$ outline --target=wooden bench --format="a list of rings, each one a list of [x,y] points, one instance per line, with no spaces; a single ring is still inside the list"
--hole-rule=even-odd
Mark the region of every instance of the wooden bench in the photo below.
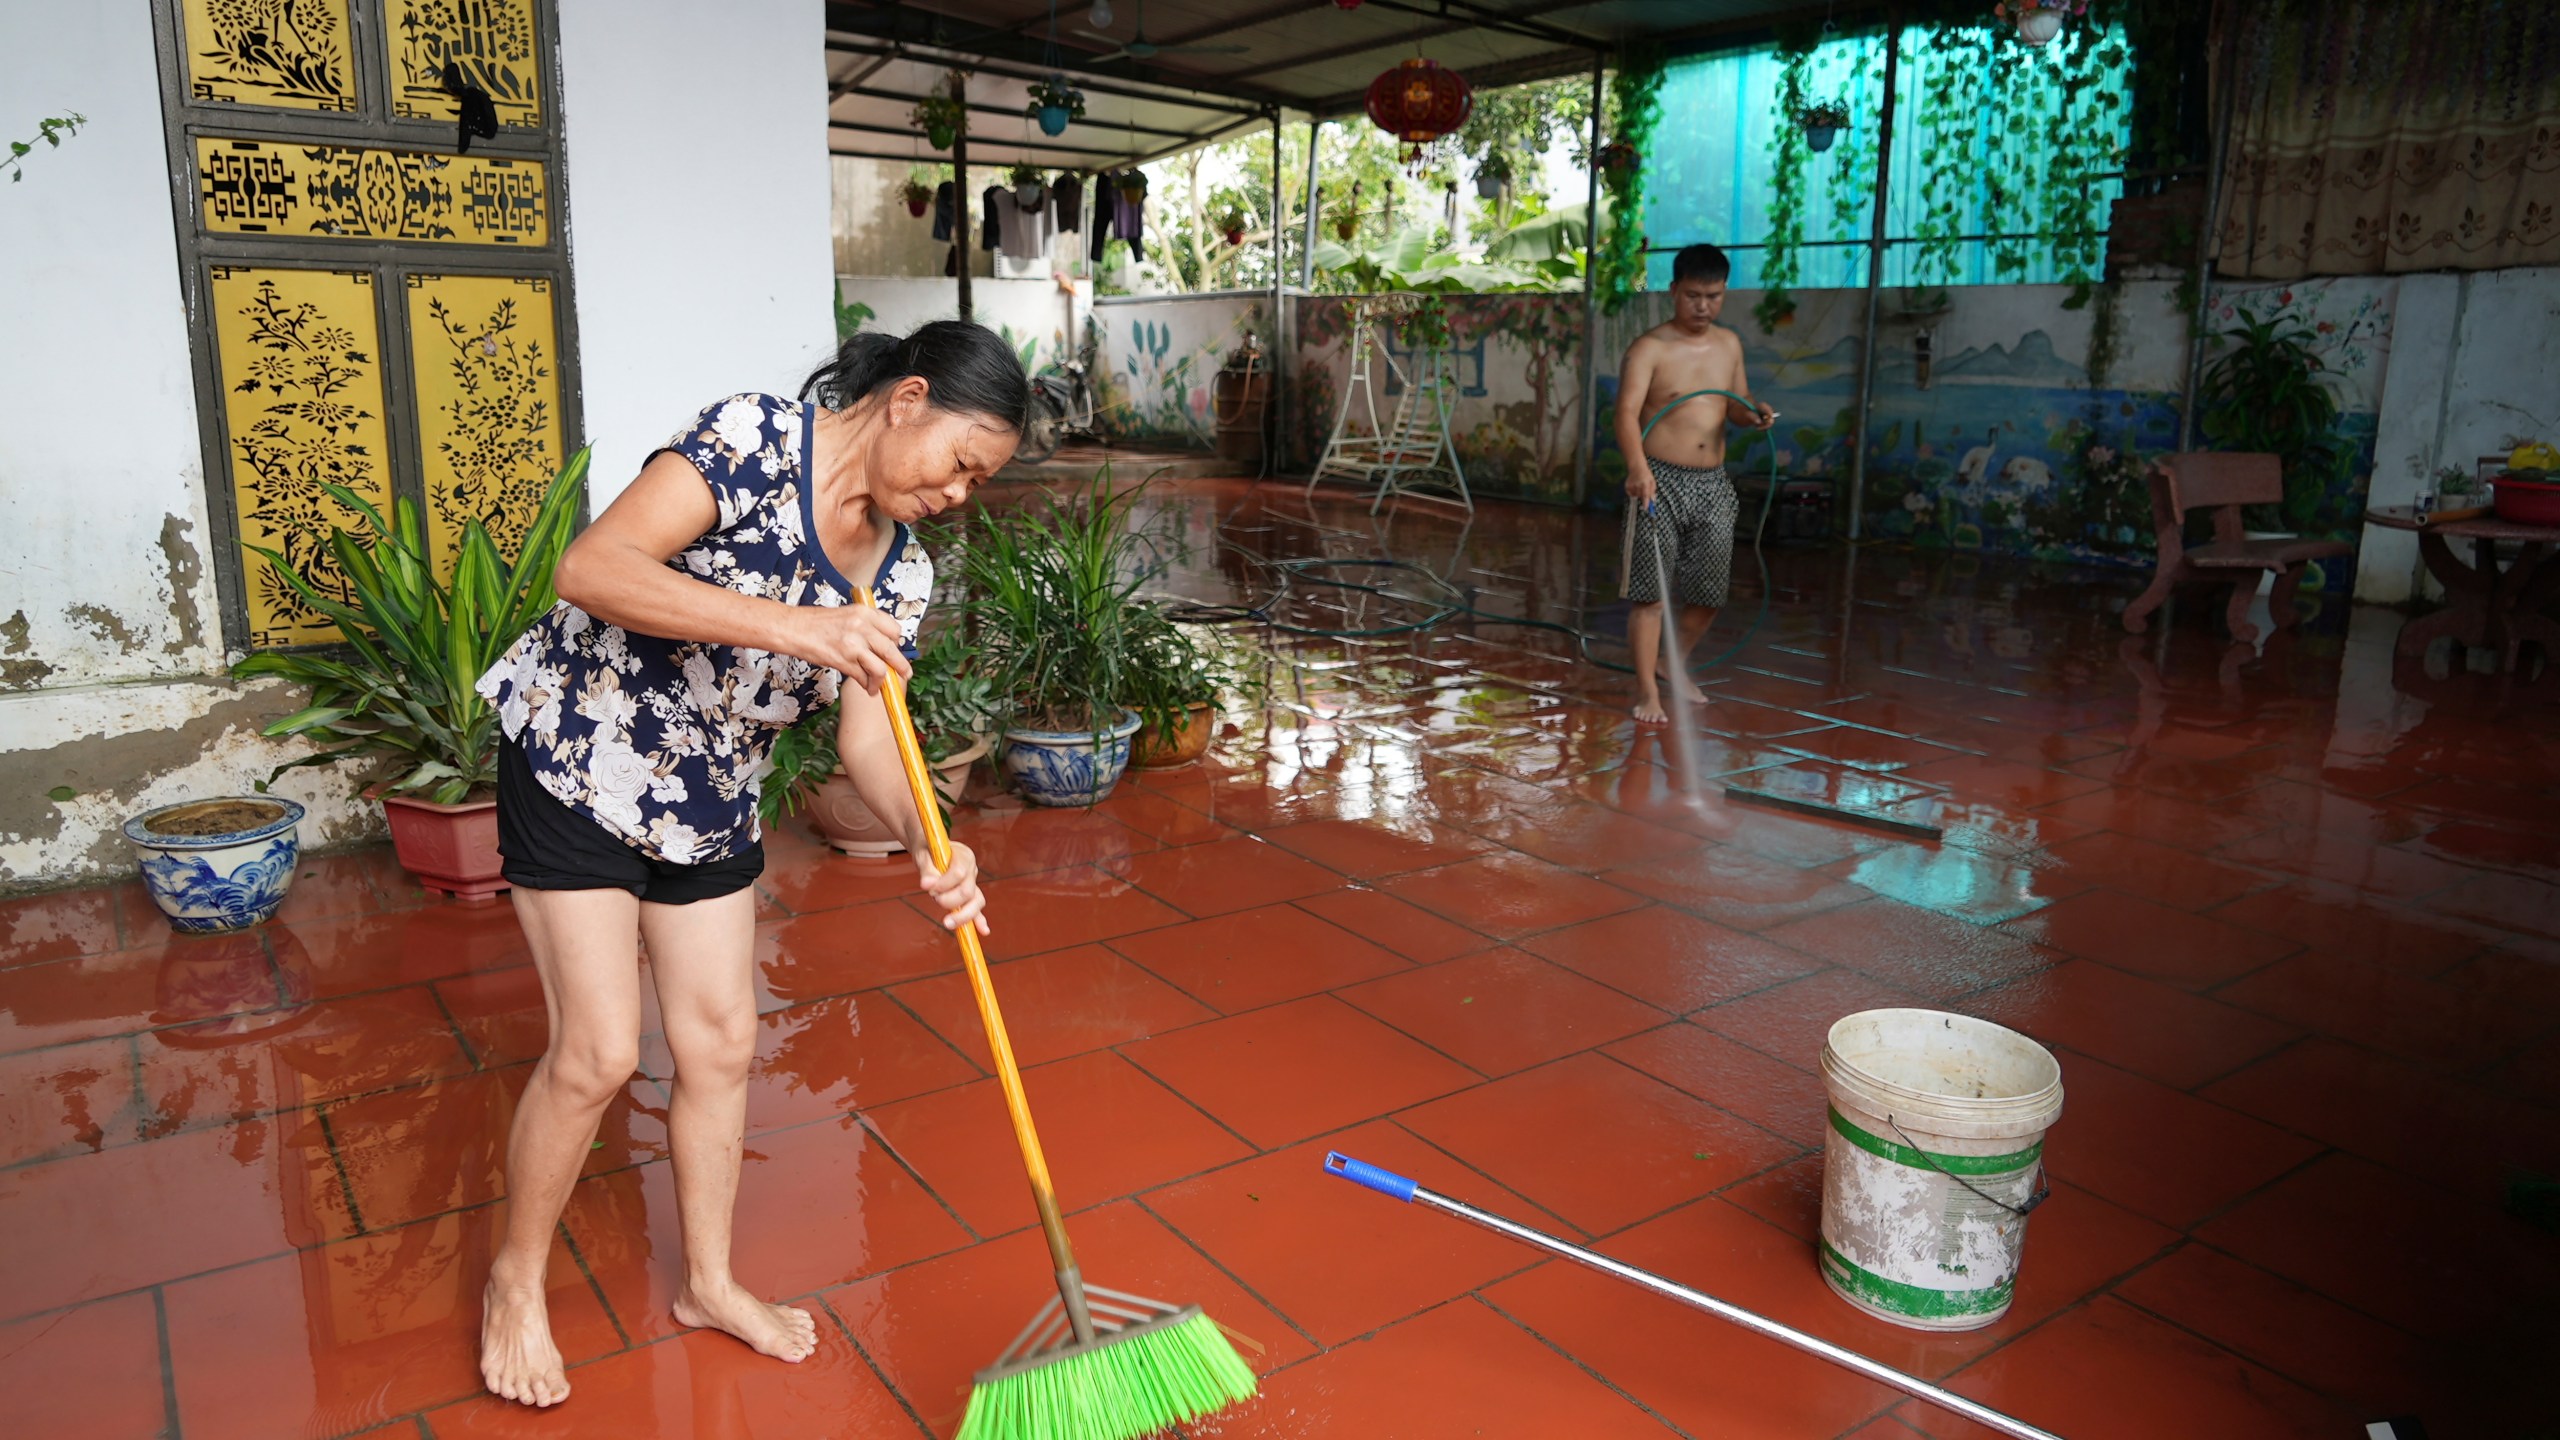
[[[2246,617],[2261,575],[2272,571],[2277,577],[2270,596],[2271,625],[2278,630],[2294,623],[2293,599],[2305,567],[2313,561],[2353,555],[2353,545],[2339,540],[2243,538],[2242,506],[2281,503],[2283,492],[2281,461],[2272,454],[2189,452],[2160,457],[2149,471],[2149,488],[2158,549],[2157,569],[2149,587],[2122,613],[2125,630],[2139,634],[2176,584],[2206,580],[2233,586],[2225,614],[2233,637],[2250,642],[2258,636]],[[2213,540],[2190,546],[2185,539],[2185,517],[2193,510],[2212,509]]]

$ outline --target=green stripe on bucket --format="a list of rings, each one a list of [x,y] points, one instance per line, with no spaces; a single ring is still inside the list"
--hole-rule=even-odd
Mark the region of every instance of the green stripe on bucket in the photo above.
[[[2024,1151],[1989,1156],[1955,1155],[1923,1151],[1869,1133],[1846,1119],[1835,1107],[1829,1111],[1831,1126],[1841,1136],[1862,1149],[1897,1164],[1916,1169],[1937,1169],[1953,1175],[1983,1176],[2004,1175],[2031,1167],[2041,1156],[2041,1140]]]
[[[1992,1313],[2009,1305],[2014,1287],[2014,1278],[1988,1288],[1972,1290],[1935,1290],[1894,1281],[1849,1262],[1826,1238],[1821,1243],[1821,1260],[1827,1275],[1846,1292],[1883,1312],[1922,1318],[1951,1318]]]

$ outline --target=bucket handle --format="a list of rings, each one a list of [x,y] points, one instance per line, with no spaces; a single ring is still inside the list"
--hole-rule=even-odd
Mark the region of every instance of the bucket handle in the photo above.
[[[2012,1205],[1985,1192],[1962,1177],[1944,1168],[1900,1126],[1897,1118],[1887,1115],[1887,1121],[1909,1149],[1931,1168],[1981,1199],[2022,1219],[2051,1197],[2049,1171],[2038,1161],[2036,1190],[2020,1205]]]

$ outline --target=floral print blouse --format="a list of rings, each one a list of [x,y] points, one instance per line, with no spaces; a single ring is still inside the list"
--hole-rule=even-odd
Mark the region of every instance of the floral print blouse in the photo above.
[[[840,673],[793,656],[721,644],[669,640],[602,623],[562,600],[481,677],[476,689],[496,706],[505,734],[522,745],[534,775],[549,793],[653,858],[676,864],[700,864],[730,856],[758,840],[757,797],[776,735],[838,698]],[[855,591],[818,544],[811,497],[813,406],[770,395],[744,394],[714,403],[661,448],[682,455],[701,472],[719,509],[717,525],[667,562],[685,575],[741,593],[796,605],[839,607],[854,602]],[[933,563],[908,528],[899,524],[872,587],[878,604],[896,618],[911,658],[933,583]]]

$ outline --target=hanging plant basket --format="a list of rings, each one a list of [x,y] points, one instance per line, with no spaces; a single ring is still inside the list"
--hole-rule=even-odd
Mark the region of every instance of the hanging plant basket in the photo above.
[[[1848,127],[1849,117],[1845,107],[1834,103],[1822,103],[1805,107],[1795,119],[1805,134],[1809,150],[1819,153],[1830,149],[1840,131]]]
[[[1048,79],[1034,83],[1030,88],[1030,99],[1025,113],[1036,121],[1044,134],[1052,137],[1062,134],[1070,123],[1085,118],[1085,98],[1082,92],[1068,84],[1063,74],[1053,73]]]
[[[1247,223],[1244,216],[1238,212],[1231,211],[1220,218],[1219,227],[1227,245],[1231,247],[1241,246]]]
[[[956,93],[962,84],[962,76],[956,71],[915,104],[910,113],[910,121],[934,149],[949,149],[966,125],[966,109]]]
[[[910,180],[902,186],[902,196],[912,217],[921,217],[925,215],[934,195],[932,187],[920,181]]]
[[[1641,157],[1635,147],[1623,141],[1612,141],[1602,147],[1597,156],[1598,166],[1605,174],[1624,174],[1634,172],[1641,164]]]
[[[1046,183],[1042,174],[1036,167],[1025,164],[1013,166],[1008,175],[1018,205],[1027,210],[1039,208],[1046,196]]]
[[[1356,216],[1344,216],[1335,218],[1332,224],[1335,235],[1339,241],[1348,244],[1356,234],[1358,221]]]
[[[1513,179],[1513,168],[1507,156],[1498,152],[1487,155],[1477,168],[1473,179],[1479,198],[1490,200],[1498,199]]]
[[[2051,43],[2060,33],[2068,19],[2085,14],[2088,0],[1995,0],[1993,8],[1996,19],[2014,26],[2019,39],[2024,43],[2040,46]]]

